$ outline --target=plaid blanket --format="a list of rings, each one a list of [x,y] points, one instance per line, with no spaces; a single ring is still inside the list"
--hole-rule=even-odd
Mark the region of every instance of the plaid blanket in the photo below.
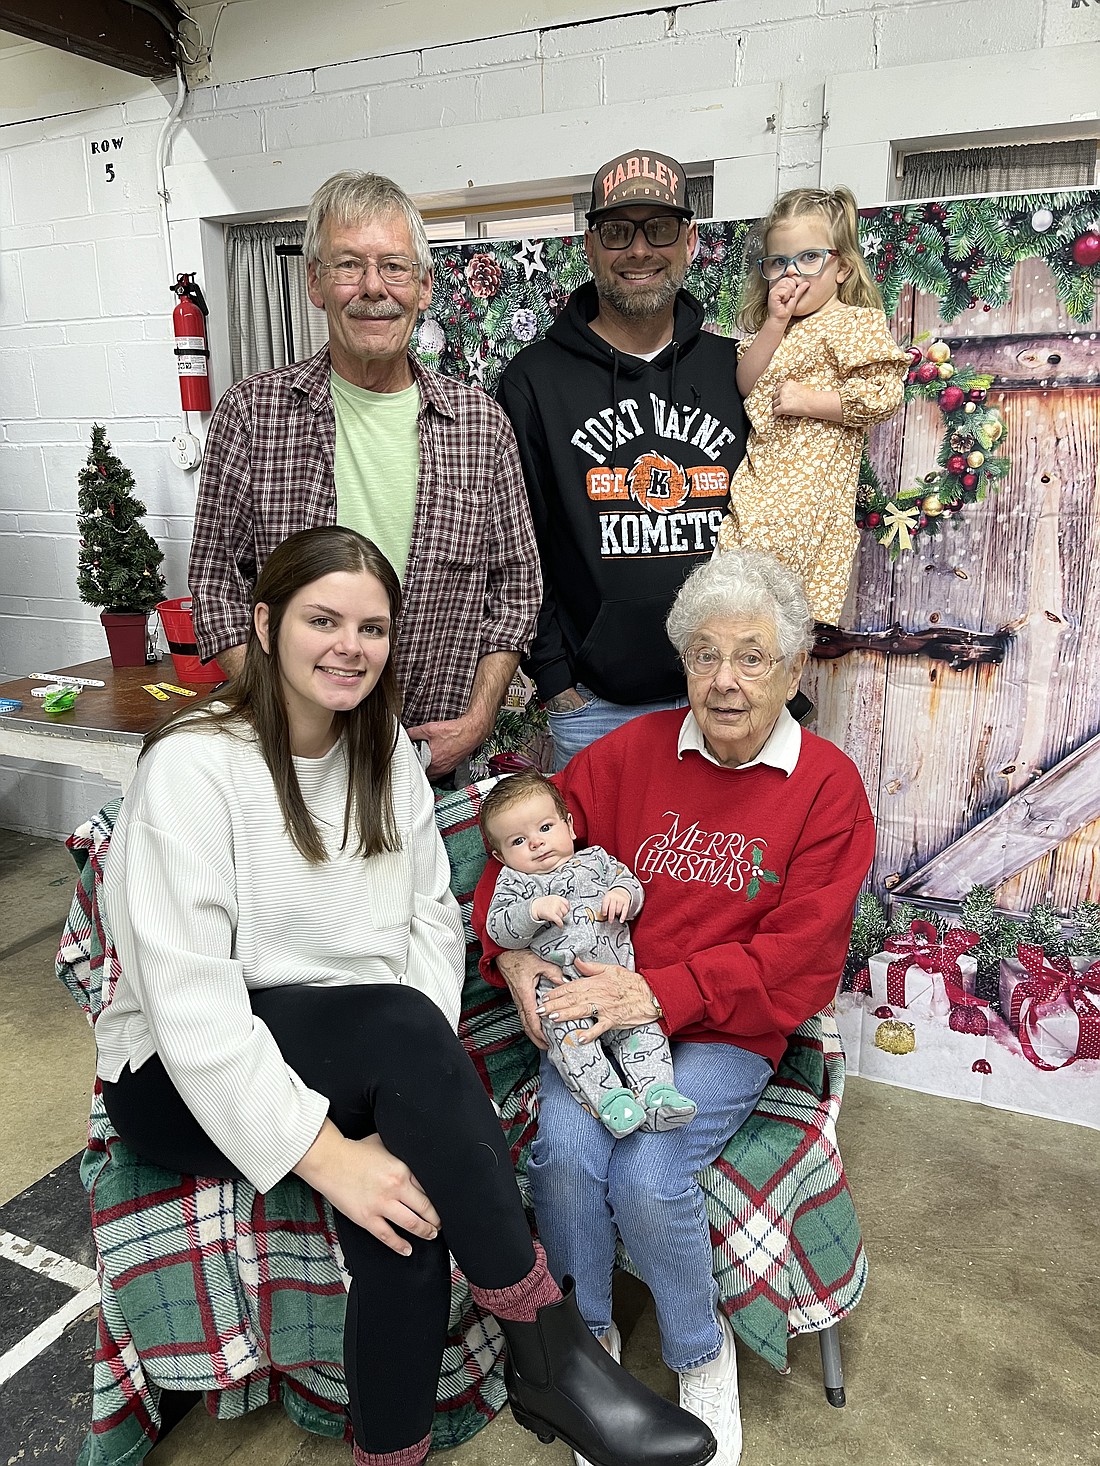
[[[130,1152],[111,1127],[96,1086],[81,1174],[90,1197],[102,1292],[94,1376],[93,1421],[78,1466],[119,1466],[140,1460],[158,1437],[163,1389],[204,1391],[211,1414],[227,1419],[279,1399],[295,1423],[317,1434],[349,1437],[342,1355],[345,1279],[331,1212],[325,1202],[295,1177],[260,1195],[247,1183],[189,1177],[148,1165]],[[835,1123],[843,1087],[843,1055],[831,1011],[800,1028],[753,1115],[702,1177],[715,1247],[715,1272],[724,1306],[742,1340],[780,1370],[786,1367],[787,1336],[828,1327],[856,1305],[867,1271],[859,1229],[836,1144]],[[486,859],[476,817],[485,785],[443,796],[436,811],[467,933],[467,967],[460,1035],[501,1115],[525,1201],[527,1155],[537,1112],[537,1053],[524,1037],[508,995],[482,982],[469,921],[473,891]],[[432,1448],[452,1448],[473,1436],[505,1404],[499,1327],[473,1304],[466,1281],[456,1269]],[[118,800],[75,833],[68,843],[81,872],[58,955],[57,973],[92,1022],[110,998],[119,967],[97,898]]]

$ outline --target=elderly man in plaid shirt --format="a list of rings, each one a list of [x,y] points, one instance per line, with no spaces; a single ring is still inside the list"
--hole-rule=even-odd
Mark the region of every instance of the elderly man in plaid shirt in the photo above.
[[[189,571],[198,646],[204,660],[216,656],[230,676],[240,668],[250,620],[250,592],[264,560],[284,538],[303,528],[337,522],[358,530],[379,545],[399,573],[404,597],[397,652],[407,730],[430,752],[429,776],[440,780],[463,763],[489,733],[521,654],[531,639],[541,598],[539,564],[515,437],[506,416],[485,393],[425,369],[408,351],[418,316],[432,301],[430,250],[420,217],[404,190],[377,174],[344,172],[323,183],[311,202],[304,238],[310,300],[328,316],[329,344],[307,362],[255,375],[227,391],[212,418],[197,505]]]

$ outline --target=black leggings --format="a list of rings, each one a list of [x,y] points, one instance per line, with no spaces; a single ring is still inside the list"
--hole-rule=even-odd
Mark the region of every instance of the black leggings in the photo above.
[[[425,1438],[431,1428],[450,1305],[449,1250],[471,1282],[488,1289],[515,1284],[531,1272],[536,1258],[501,1126],[472,1063],[436,1005],[417,990],[395,984],[332,987],[291,987],[251,992],[252,1012],[268,1026],[285,1060],[306,1085],[330,1099],[329,1117],[344,1135],[357,1140],[377,1132],[388,1150],[410,1168],[440,1214],[443,1230],[432,1242],[410,1236],[412,1256],[402,1257],[337,1211],[334,1216],[351,1281],[345,1329],[344,1359],[354,1437],[361,1449],[376,1454],[403,1449]],[[241,1174],[204,1133],[156,1058],[102,1086],[107,1113],[122,1139],[138,1154],[169,1169],[200,1176],[239,1178]]]

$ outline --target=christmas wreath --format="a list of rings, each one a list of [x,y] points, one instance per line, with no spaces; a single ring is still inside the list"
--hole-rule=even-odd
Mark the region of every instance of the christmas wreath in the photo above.
[[[917,344],[909,348],[911,363],[905,386],[905,400],[935,400],[944,418],[944,433],[936,467],[911,486],[892,495],[885,493],[868,455],[864,453],[857,493],[856,523],[861,529],[871,532],[895,560],[903,550],[911,550],[919,534],[938,534],[941,522],[953,519],[967,505],[982,499],[1008,473],[1010,459],[995,450],[1005,431],[1000,410],[986,401],[993,378],[968,366],[955,366],[947,343],[935,340],[924,352]]]

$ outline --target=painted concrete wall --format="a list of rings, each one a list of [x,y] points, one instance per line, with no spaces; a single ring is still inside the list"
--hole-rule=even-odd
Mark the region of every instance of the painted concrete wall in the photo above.
[[[221,221],[302,207],[316,184],[341,166],[366,166],[393,175],[427,204],[543,195],[580,186],[607,155],[643,141],[715,170],[715,214],[741,216],[765,210],[775,190],[827,178],[856,182],[868,204],[885,196],[891,139],[1095,126],[1097,11],[1058,0],[697,0],[657,12],[543,25],[546,15],[606,13],[608,4],[507,7],[508,24],[531,27],[486,39],[395,50],[412,34],[432,34],[428,17],[446,8],[405,0],[368,41],[329,22],[319,42],[306,7],[273,0],[281,26],[256,29],[262,12],[248,0],[227,10],[206,82],[189,91],[167,155],[173,273],[166,256],[156,165],[157,141],[176,91],[30,47],[0,56],[0,204],[0,671],[12,675],[91,659],[106,650],[98,619],[76,596],[76,481],[94,421],[103,422],[148,506],[148,527],[165,549],[169,594],[182,594],[196,480],[171,466],[167,443],[181,425],[170,338],[169,281],[179,269],[199,270],[211,306],[215,388],[228,383]],[[10,762],[0,767],[0,824],[62,834],[104,793],[73,778]],[[16,63],[30,80],[20,93],[1,84]],[[492,5],[471,6],[469,34],[486,25]],[[893,99],[892,131],[882,126],[884,99]],[[279,74],[247,77],[275,59]],[[879,101],[865,109],[860,96],[871,86]],[[213,5],[194,12],[212,23]]]

